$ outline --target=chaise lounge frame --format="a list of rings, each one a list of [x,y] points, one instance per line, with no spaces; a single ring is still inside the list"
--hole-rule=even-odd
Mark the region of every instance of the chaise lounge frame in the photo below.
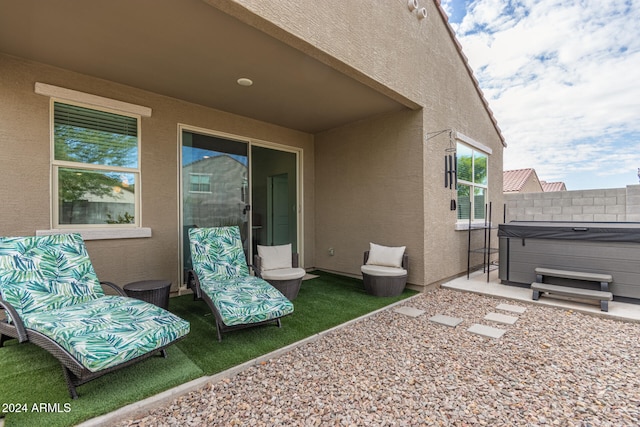
[[[78,399],[76,387],[102,376],[158,354],[165,358],[167,357],[166,352],[167,347],[184,338],[184,336],[152,352],[142,355],[113,367],[108,368],[95,372],[89,370],[81,364],[65,349],[55,341],[40,332],[25,327],[17,312],[9,303],[0,298],[0,308],[8,311],[14,322],[9,323],[7,318],[0,320],[0,347],[3,347],[5,342],[11,339],[17,339],[19,343],[31,342],[48,352],[60,362],[69,392],[72,399]],[[115,290],[120,296],[127,296],[121,288],[110,282],[99,282],[103,285]]]
[[[68,351],[53,339],[38,331],[26,327],[17,310],[7,301],[0,296],[0,311],[4,310],[10,317],[4,316],[0,319],[0,348],[4,346],[4,343],[12,339],[17,339],[19,343],[29,342],[40,347],[49,353],[60,362],[69,393],[72,399],[77,399],[78,395],[76,387],[102,376],[156,355],[160,355],[166,359],[166,348],[185,338],[186,334],[178,337],[167,343],[148,352],[115,365],[98,370],[92,371],[83,365]],[[109,287],[116,295],[128,298],[123,289],[111,282],[99,281],[100,286],[104,289]],[[70,238],[80,238],[79,235]]]
[[[275,323],[279,328],[282,326],[281,321],[282,316],[274,317],[260,321],[230,325],[226,324],[213,299],[202,289],[201,280],[197,273],[195,268],[187,270],[187,287],[192,289],[194,293],[194,300],[203,300],[214,315],[218,341],[222,342],[222,333],[266,324]],[[205,232],[208,230],[225,230],[229,233],[228,237],[236,240],[229,245],[239,245],[240,234],[238,226],[230,226],[228,227],[196,228],[190,230],[190,240],[192,245],[194,244],[191,233],[198,232]],[[239,266],[239,261],[237,256],[241,255],[244,260],[244,254],[240,247],[235,247],[235,251],[239,251],[235,258],[232,257],[231,263],[236,265],[231,266],[232,270]],[[248,269],[252,266],[243,261],[243,268],[246,267],[246,273],[248,276]],[[260,278],[256,278],[263,282],[266,286],[273,287],[269,283]],[[290,301],[284,295],[280,294],[289,305]],[[228,279],[220,278],[216,280],[223,282]],[[191,252],[193,257],[196,251],[192,248]],[[230,276],[228,280],[234,280]],[[293,311],[292,305],[291,312]]]

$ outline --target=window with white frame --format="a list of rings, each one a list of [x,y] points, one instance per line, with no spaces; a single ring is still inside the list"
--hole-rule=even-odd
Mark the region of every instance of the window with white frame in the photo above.
[[[211,191],[211,174],[191,173],[189,176],[190,183],[189,184],[189,192],[210,193]]]
[[[53,225],[56,229],[82,226],[101,227],[139,226],[140,196],[139,191],[140,173],[139,164],[140,140],[139,136],[140,116],[113,112],[106,109],[99,109],[86,105],[52,99],[53,118],[52,123],[53,147],[52,154],[53,210]]]
[[[458,179],[457,196],[458,220],[475,221],[484,220],[486,215],[485,208],[488,198],[488,154],[462,143],[457,142],[457,169]]]

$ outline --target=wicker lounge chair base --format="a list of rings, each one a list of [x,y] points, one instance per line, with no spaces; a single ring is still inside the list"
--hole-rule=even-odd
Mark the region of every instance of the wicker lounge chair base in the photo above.
[[[286,280],[278,280],[264,279],[277,289],[286,297],[292,302],[297,296],[299,292],[301,285],[302,279]]]
[[[397,277],[383,276],[374,276],[363,273],[363,281],[365,290],[368,294],[380,297],[386,297],[397,296],[401,294],[405,287],[407,279],[406,275]]]
[[[397,267],[390,267],[386,265],[380,266],[367,264],[370,256],[370,251],[364,251],[364,264],[361,268],[363,278],[363,282],[365,290],[368,294],[380,297],[391,297],[400,295],[403,291],[406,285],[408,274],[407,270],[408,262],[408,255],[404,252],[401,257],[401,265]]]
[[[281,269],[262,271],[263,259],[257,253],[254,257],[253,269],[257,277],[261,277],[278,290],[292,302],[297,297],[302,283],[302,279],[307,272],[303,269],[299,268],[299,253],[291,253],[291,265]],[[259,250],[264,247],[259,246]]]

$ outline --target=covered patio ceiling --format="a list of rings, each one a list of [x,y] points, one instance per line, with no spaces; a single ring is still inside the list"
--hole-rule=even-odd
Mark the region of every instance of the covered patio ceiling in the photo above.
[[[400,96],[393,97],[374,89],[376,82],[367,82],[367,78],[348,76],[323,62],[252,27],[200,0],[120,0],[98,1],[74,0],[0,0],[0,52],[51,65],[175,98],[310,133],[315,133],[378,114],[417,107]],[[250,87],[239,86],[238,78],[248,78],[254,82]]]

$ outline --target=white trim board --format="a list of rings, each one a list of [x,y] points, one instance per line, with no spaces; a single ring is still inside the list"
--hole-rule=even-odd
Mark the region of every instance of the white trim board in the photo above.
[[[35,93],[53,98],[81,103],[94,106],[118,111],[129,114],[138,115],[142,117],[150,117],[152,113],[151,108],[95,95],[43,83],[35,82]]]
[[[492,154],[492,149],[489,147],[457,131],[455,131],[455,137],[456,139],[465,143],[469,145],[490,155]]]

